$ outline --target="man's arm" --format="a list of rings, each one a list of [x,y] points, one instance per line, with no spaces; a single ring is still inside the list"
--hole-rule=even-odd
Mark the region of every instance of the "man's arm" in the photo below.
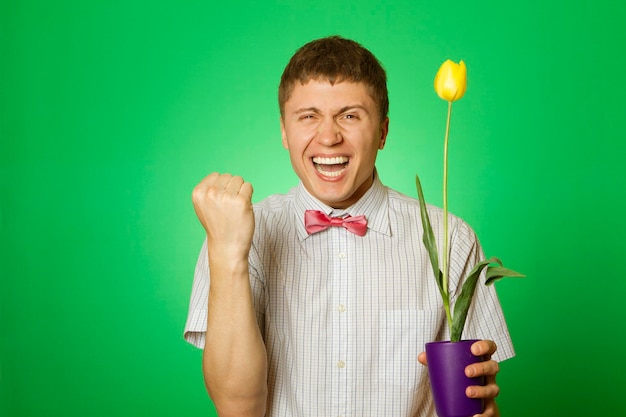
[[[207,234],[207,247],[211,280],[209,294],[206,340],[203,356],[203,371],[206,386],[220,417],[239,416],[264,416],[267,399],[267,359],[265,347],[256,319],[249,280],[248,257],[254,231],[254,215],[251,202],[252,186],[240,177],[224,174],[213,173],[204,179],[193,191],[194,209]]]

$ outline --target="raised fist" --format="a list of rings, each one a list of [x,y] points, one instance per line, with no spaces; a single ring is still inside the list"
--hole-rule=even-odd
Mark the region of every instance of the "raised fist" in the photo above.
[[[251,184],[244,181],[242,177],[226,174],[212,173],[201,181],[193,190],[192,199],[195,211],[207,234],[207,241],[209,248],[209,253],[213,252],[225,256],[232,257],[247,258],[251,245],[254,228],[254,216],[251,199],[253,191]]]

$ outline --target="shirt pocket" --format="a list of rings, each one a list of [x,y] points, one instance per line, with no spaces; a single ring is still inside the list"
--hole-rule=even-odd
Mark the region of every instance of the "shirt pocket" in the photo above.
[[[406,388],[415,389],[421,384],[426,376],[426,368],[417,361],[418,355],[425,350],[425,343],[436,340],[443,317],[443,312],[436,310],[417,310],[394,310],[382,311],[379,318],[380,322],[379,349],[379,377],[385,384],[400,385]]]

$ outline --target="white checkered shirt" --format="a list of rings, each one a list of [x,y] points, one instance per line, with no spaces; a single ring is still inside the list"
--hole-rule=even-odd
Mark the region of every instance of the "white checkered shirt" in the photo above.
[[[448,333],[443,305],[422,240],[422,229],[418,201],[386,187],[377,179],[362,199],[346,210],[339,213],[317,201],[300,185],[284,195],[273,195],[255,205],[256,228],[249,258],[250,280],[258,322],[266,344],[269,364],[268,386],[269,392],[267,417],[296,417],[435,416],[426,369],[416,361],[426,342],[447,339]],[[500,361],[512,357],[514,352],[494,287],[479,284],[462,338],[493,339],[499,347],[493,359]],[[451,248],[450,281],[452,294],[460,287],[459,282],[484,255],[475,235],[467,224],[455,217],[450,217]],[[209,277],[205,241],[197,263],[184,339],[203,349],[205,339]],[[330,214],[367,215],[368,233],[361,238],[340,227],[333,227],[309,236],[302,223],[306,209],[318,209]],[[442,248],[442,210],[429,205],[430,220],[440,248]]]

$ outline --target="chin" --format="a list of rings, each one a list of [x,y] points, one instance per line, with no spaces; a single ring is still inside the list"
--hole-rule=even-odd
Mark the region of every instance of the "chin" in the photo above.
[[[320,192],[314,196],[324,203],[334,208],[345,208],[349,205],[353,203],[351,202],[353,193],[327,191],[325,192]]]
[[[353,203],[354,203],[353,199],[358,190],[358,187],[353,187],[354,179],[347,176],[341,178],[324,180],[316,175],[312,178],[309,177],[308,186],[307,188],[312,195],[325,204],[335,208],[344,208]]]

